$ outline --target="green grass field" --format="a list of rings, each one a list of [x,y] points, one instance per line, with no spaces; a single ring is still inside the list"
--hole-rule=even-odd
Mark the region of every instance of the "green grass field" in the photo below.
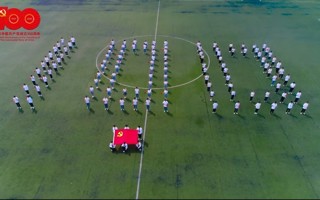
[[[41,33],[41,38],[33,42],[0,42],[0,106],[0,198],[7,199],[26,198],[33,199],[56,198],[91,199],[133,199],[137,197],[142,199],[284,198],[320,198],[320,185],[319,122],[320,118],[319,95],[319,80],[320,2],[313,0],[300,1],[296,0],[275,1],[271,0],[211,0],[160,0],[90,0],[55,1],[43,0],[13,1],[5,0],[0,5],[22,9],[29,7],[37,8],[41,16],[41,25],[36,30]],[[197,56],[195,44],[199,39],[209,56],[204,59],[210,63],[209,72],[219,106],[216,114],[212,114],[212,105],[202,77],[180,87],[169,89],[169,113],[164,113],[162,105],[163,98],[162,89],[154,89],[152,96],[151,111],[147,115],[143,103],[147,95],[142,88],[138,112],[133,111],[131,103],[134,92],[129,86],[125,112],[121,112],[118,101],[122,95],[122,85],[117,84],[113,93],[109,112],[105,111],[102,102],[109,80],[103,77],[100,85],[101,91],[95,91],[97,99],[91,101],[91,113],[86,109],[83,98],[89,91],[96,73],[96,61],[101,62],[111,38],[115,40],[117,52],[123,39],[128,40],[128,50],[118,81],[133,87],[147,87],[150,55],[144,55],[141,48],[144,40],[150,42],[156,37],[158,54],[155,70],[154,88],[163,88],[163,40],[169,40],[169,85],[174,86],[189,82],[201,74],[201,65]],[[279,104],[274,116],[269,114],[270,103],[263,103],[258,115],[254,115],[254,103],[248,102],[251,89],[257,91],[254,101],[263,100],[266,89],[271,91],[270,101],[279,101],[280,95],[276,93],[251,52],[251,46],[255,43],[260,47],[267,42],[276,57],[282,61],[286,71],[297,84],[295,91],[302,90],[301,100],[294,106],[290,115],[285,114],[287,103],[295,97],[290,94],[283,104]],[[72,52],[59,76],[54,74],[56,82],[49,81],[50,90],[40,83],[45,100],[38,97],[29,77],[53,45],[61,36],[67,38],[72,35],[76,37],[78,47]],[[112,137],[112,127],[115,123],[120,128],[127,124],[134,129],[140,124],[145,130],[145,146],[142,160],[141,154],[131,149],[128,154],[110,152],[108,145]],[[229,101],[230,96],[224,83],[224,78],[212,48],[213,41],[218,42],[237,92],[236,100],[242,101],[238,116],[233,114],[234,102]],[[36,112],[31,111],[25,99],[25,94],[22,88],[23,83],[29,84],[36,108]],[[249,49],[248,58],[240,56],[240,43],[245,43]],[[131,42],[135,36],[138,41],[138,56],[131,53]],[[19,96],[23,110],[19,112],[12,101],[12,95]],[[305,116],[299,114],[304,101],[310,101],[310,106]],[[236,46],[236,57],[231,57],[227,51],[229,42]],[[115,60],[111,60],[107,77],[112,72]]]

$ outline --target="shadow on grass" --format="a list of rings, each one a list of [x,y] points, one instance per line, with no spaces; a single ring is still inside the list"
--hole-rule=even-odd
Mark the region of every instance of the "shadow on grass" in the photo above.
[[[150,110],[149,109],[148,114],[150,114],[154,116],[157,115],[155,113]]]
[[[111,115],[115,114],[109,109],[108,111],[107,109],[107,113]]]
[[[240,119],[245,120],[247,118],[240,114],[237,115]]]
[[[144,114],[139,110],[135,111],[140,115]]]
[[[223,119],[223,116],[218,113],[213,113],[219,120]]]
[[[304,116],[308,118],[313,119],[309,114],[305,114]]]
[[[261,118],[265,119],[265,116],[259,113],[256,115]]]
[[[44,101],[45,101],[45,98],[42,96],[39,98]]]
[[[173,117],[173,114],[170,112],[166,112],[167,115],[171,117]]]
[[[97,97],[93,97],[92,99],[96,101],[98,101]]]
[[[32,112],[32,113],[37,114],[38,113],[37,109],[33,109]]]
[[[91,108],[89,109],[89,113],[93,113],[94,115],[95,111]]]
[[[278,119],[282,119],[279,115],[275,114],[271,114],[271,116],[273,116],[277,118]]]
[[[122,112],[127,115],[129,115],[129,113],[125,110],[122,111]]]
[[[24,113],[24,110],[22,108],[18,110],[20,112],[18,113],[22,113],[20,114]]]

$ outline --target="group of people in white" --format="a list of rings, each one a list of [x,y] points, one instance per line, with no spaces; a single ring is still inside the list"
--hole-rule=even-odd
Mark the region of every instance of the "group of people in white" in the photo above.
[[[43,60],[40,61],[40,67],[36,67],[34,71],[40,82],[43,82],[46,88],[49,88],[48,75],[53,82],[54,80],[52,70],[54,70],[58,75],[58,67],[62,68],[62,63],[65,63],[64,55],[68,56],[70,51],[76,47],[76,40],[74,36],[71,36],[69,41],[65,45],[65,39],[62,37],[53,45],[52,50],[49,50],[47,55],[44,56]],[[25,83],[23,83],[22,87],[26,94],[26,98],[27,102],[32,110],[35,111],[34,101],[32,95],[30,94],[30,90],[29,86]],[[38,84],[35,76],[31,73],[30,79],[39,97],[43,100],[43,96],[40,85]],[[18,110],[22,109],[21,103],[20,105],[20,100],[17,96],[13,96],[13,101],[16,105]]]
[[[111,61],[113,55],[115,55],[115,42],[112,38],[108,46],[108,49],[106,53],[104,58],[101,63],[94,79],[95,88],[92,86],[89,87],[89,91],[91,98],[95,98],[95,89],[99,89],[99,84],[101,80],[102,75],[106,75],[110,83],[106,89],[106,96],[101,99],[104,105],[104,108],[107,112],[109,109],[109,101],[112,97],[112,92],[117,81],[117,76],[119,75],[121,66],[122,63],[127,50],[127,40],[123,40],[121,47],[116,57],[117,57],[113,72],[108,76],[106,70],[109,70],[108,65],[112,64]],[[150,51],[151,57],[149,63],[148,86],[146,90],[147,96],[145,104],[147,111],[150,111],[151,98],[153,91],[152,92],[153,83],[154,71],[157,54],[156,46],[156,42],[154,39],[151,43],[151,49],[149,51],[147,40],[144,40],[142,47],[144,54],[148,55],[147,52]],[[164,99],[162,103],[163,104],[164,112],[168,112],[168,107],[169,103],[167,99],[168,98],[169,90],[168,91],[169,83],[168,71],[169,63],[169,56],[168,41],[164,39],[163,48],[163,68],[164,72],[163,87],[163,92]],[[134,94],[132,101],[133,110],[138,111],[138,106],[140,95],[140,87],[135,87],[133,92]],[[127,88],[123,86],[122,91],[123,96],[119,100],[120,110],[125,112],[125,103],[129,92]],[[137,56],[137,40],[134,38],[132,42],[132,52]],[[87,94],[84,98],[84,100],[88,110],[90,110],[90,98]]]
[[[290,79],[290,74],[285,75],[284,71],[285,71],[280,60],[278,61],[271,50],[267,45],[268,44],[263,44],[261,50],[255,43],[252,47],[252,52],[257,61],[259,61],[264,73],[267,75],[267,78],[271,77],[271,86],[275,86],[275,93],[278,93],[281,88],[283,91],[280,98],[279,103],[283,103],[286,98],[288,94],[293,94],[296,84],[294,81],[289,84],[289,88],[286,88],[288,83]],[[234,114],[238,114],[240,107],[240,101],[235,101],[236,92],[227,65],[223,59],[221,50],[219,46],[216,42],[213,42],[212,48],[216,56],[221,68],[222,73],[225,78],[225,84],[228,88],[228,92],[230,93],[230,101],[234,101]],[[215,93],[212,89],[212,84],[208,72],[208,68],[204,60],[204,55],[201,43],[199,40],[196,45],[201,64],[204,77],[205,84],[210,97],[210,101],[213,101],[212,108],[212,112],[216,113],[218,106],[218,102],[213,100]],[[295,99],[289,102],[285,113],[289,115],[294,105],[298,103],[302,95],[301,89],[294,95]],[[241,43],[241,54],[243,57],[247,57],[248,49],[245,44]],[[254,105],[254,114],[258,114],[262,104],[259,99]],[[231,56],[234,57],[236,52],[236,50],[233,44],[229,44],[228,50]],[[305,114],[308,108],[309,104],[308,100],[302,104],[302,108],[300,114]],[[270,114],[273,114],[276,109],[278,105],[277,101],[271,102],[270,110]],[[264,97],[264,102],[268,102],[269,98],[271,94],[270,90],[266,90]],[[251,91],[249,99],[251,103],[255,95],[255,91]],[[272,75],[272,71],[276,72]]]
[[[143,148],[142,137],[143,132],[143,128],[139,125],[136,129],[138,132],[138,139],[136,145],[135,143],[135,147],[137,151],[142,152]],[[129,148],[129,145],[124,141],[121,145],[121,150],[123,153],[127,153]],[[117,151],[117,148],[113,141],[111,140],[109,144],[109,148],[112,153],[113,151],[113,153]],[[119,128],[115,125],[113,125],[112,130],[114,136],[116,131]],[[124,127],[124,129],[130,129],[130,127],[126,124]]]

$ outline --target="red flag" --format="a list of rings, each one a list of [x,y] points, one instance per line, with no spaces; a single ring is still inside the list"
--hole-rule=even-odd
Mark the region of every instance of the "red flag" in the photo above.
[[[125,142],[129,145],[132,144],[136,144],[138,140],[138,130],[134,129],[119,129],[117,130],[116,130],[113,137],[113,141],[115,145],[120,145]]]

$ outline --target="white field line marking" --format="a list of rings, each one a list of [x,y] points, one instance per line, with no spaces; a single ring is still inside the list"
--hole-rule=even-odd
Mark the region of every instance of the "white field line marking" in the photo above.
[[[143,159],[144,151],[144,143],[146,135],[146,130],[148,114],[148,110],[146,109],[145,119],[144,124],[144,126],[143,131],[144,129],[142,145],[142,150],[140,158],[139,171],[137,182],[136,197],[136,199],[139,199],[140,185],[142,170]],[[156,41],[158,25],[159,18],[160,6],[160,0],[158,2],[157,18],[156,21],[155,33],[154,40]]]

